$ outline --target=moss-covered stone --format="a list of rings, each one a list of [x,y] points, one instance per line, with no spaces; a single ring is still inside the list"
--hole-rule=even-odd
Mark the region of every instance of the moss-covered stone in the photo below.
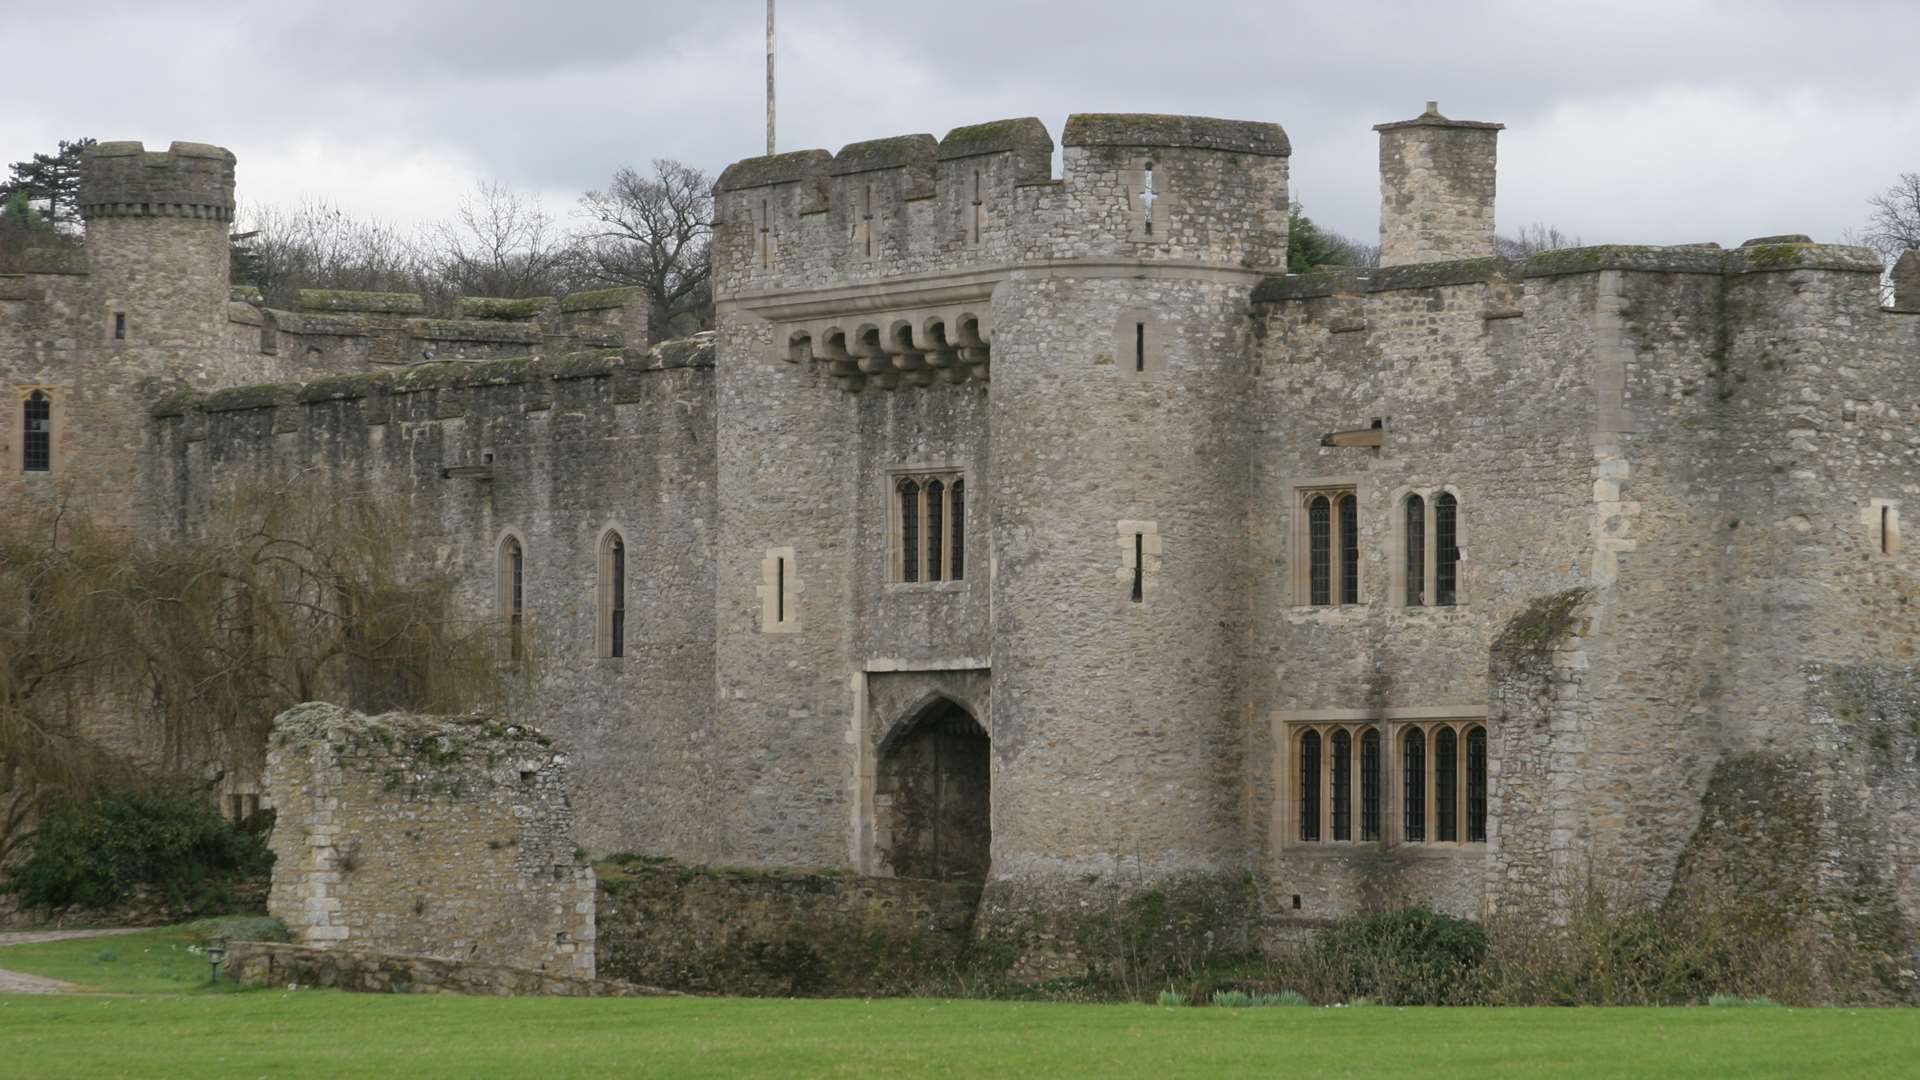
[[[264,303],[263,295],[258,288],[251,286],[235,286],[230,288],[229,295],[230,301],[257,305]]]
[[[939,146],[931,134],[913,134],[873,140],[850,144],[835,155],[829,168],[830,175],[846,175],[889,168],[928,166],[935,158]]]
[[[385,388],[385,377],[378,374],[354,374],[323,377],[309,382],[302,387],[299,397],[305,403],[364,398]]]
[[[344,313],[368,313],[419,314],[425,310],[424,300],[419,294],[369,292],[342,290],[303,289],[298,291],[297,298],[300,308],[305,311]]]
[[[227,388],[207,394],[200,405],[206,412],[221,412],[260,408],[292,403],[298,400],[302,385],[294,383],[273,383]]]
[[[624,362],[618,350],[591,350],[573,353],[548,362],[543,368],[548,377],[558,380],[599,377],[609,375]]]
[[[498,320],[520,320],[536,318],[550,306],[558,303],[554,297],[518,298],[459,297],[455,303],[456,313],[463,318]]]
[[[941,160],[950,160],[999,152],[1022,151],[1051,154],[1054,148],[1052,137],[1042,122],[1035,116],[993,121],[953,128],[940,142],[936,156]]]
[[[1150,114],[1075,114],[1068,119],[1062,141],[1065,146],[1173,147],[1216,150],[1267,156],[1289,156],[1291,149],[1288,137],[1280,125],[1262,122],[1228,120],[1194,116]]]
[[[821,148],[748,158],[728,166],[719,177],[716,188],[723,191],[741,190],[825,176],[833,156]]]
[[[1578,626],[1580,608],[1592,595],[1592,588],[1582,587],[1536,597],[1521,611],[1508,620],[1491,647],[1495,655],[1543,657],[1551,653],[1569,638]]]

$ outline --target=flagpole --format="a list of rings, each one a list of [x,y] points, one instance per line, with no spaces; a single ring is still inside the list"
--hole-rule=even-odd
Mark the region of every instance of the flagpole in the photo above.
[[[766,153],[770,156],[776,152],[775,131],[775,0],[767,0],[766,41],[766,114],[767,134]]]

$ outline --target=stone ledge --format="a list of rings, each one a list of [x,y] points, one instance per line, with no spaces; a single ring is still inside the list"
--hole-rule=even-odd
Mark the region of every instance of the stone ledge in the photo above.
[[[1192,116],[1149,114],[1076,114],[1069,117],[1062,140],[1064,146],[1110,146],[1190,148],[1283,157],[1291,156],[1290,140],[1279,124]]]
[[[429,957],[265,942],[235,942],[228,944],[227,974],[244,986],[337,989],[350,992],[436,994],[492,996],[627,997],[676,996],[670,991],[614,980],[581,978],[504,965],[453,961]]]

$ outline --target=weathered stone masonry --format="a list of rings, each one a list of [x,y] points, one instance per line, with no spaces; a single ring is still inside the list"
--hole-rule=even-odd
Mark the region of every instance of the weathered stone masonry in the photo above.
[[[1920,261],[1902,260],[1890,310],[1878,306],[1871,254],[1782,235],[1740,246],[1575,248],[1514,262],[1491,258],[1498,128],[1428,111],[1381,128],[1383,268],[1286,275],[1289,143],[1277,125],[1184,117],[1075,115],[1064,129],[1060,177],[1047,129],[1028,118],[740,161],[721,176],[714,250],[719,329],[710,339],[642,349],[643,313],[622,297],[467,302],[458,320],[423,320],[408,297],[314,296],[298,314],[227,302],[221,337],[107,370],[132,400],[160,370],[195,392],[161,401],[140,440],[134,413],[66,418],[55,457],[100,454],[103,481],[144,468],[138,519],[159,533],[190,536],[227,485],[315,468],[332,483],[392,491],[410,508],[413,560],[455,575],[474,614],[497,613],[498,554],[508,536],[526,552],[528,622],[543,663],[523,703],[574,762],[582,846],[753,868],[986,877],[977,927],[1035,976],[1096,964],[1085,922],[1139,899],[1204,913],[1213,947],[1232,948],[1377,904],[1419,900],[1460,914],[1551,913],[1589,867],[1655,898],[1709,866],[1752,861],[1765,845],[1716,846],[1726,794],[1770,777],[1814,777],[1822,793],[1809,828],[1827,857],[1806,895],[1871,894],[1892,919],[1889,954],[1910,948],[1916,875],[1902,835],[1915,734],[1882,717],[1905,707],[1916,639],[1913,566],[1900,528],[1919,490]],[[14,386],[56,385],[100,339],[99,271],[0,278],[0,342]],[[104,216],[102,268],[151,255],[202,276],[200,217]],[[629,562],[629,656],[598,650],[596,560],[615,531]],[[964,483],[964,520],[905,516],[901,484]],[[216,209],[231,161],[182,149],[140,160],[193,177]],[[173,302],[183,327],[217,324],[212,289]],[[903,543],[925,561],[938,528],[943,572],[904,574]],[[233,388],[242,369],[272,371],[272,385]]]
[[[573,834],[567,758],[533,729],[486,719],[450,720],[391,714],[368,717],[329,705],[307,704],[277,717],[271,736],[265,787],[279,815],[271,840],[276,859],[269,908],[300,944],[502,965],[591,979],[595,970],[594,874]]]

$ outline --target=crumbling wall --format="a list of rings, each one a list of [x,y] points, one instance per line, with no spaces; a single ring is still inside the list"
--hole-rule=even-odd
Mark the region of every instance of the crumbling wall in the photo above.
[[[910,992],[929,979],[951,975],[967,956],[980,888],[978,883],[866,877],[799,871],[733,870],[686,866],[663,859],[633,856],[600,865],[599,971],[605,976],[653,986],[710,993],[787,996]]]
[[[372,717],[312,702],[278,716],[270,740],[265,787],[278,815],[271,841],[276,860],[268,910],[288,926],[298,944],[491,963],[589,978],[594,975],[594,876],[584,854],[575,844],[566,758],[534,729],[476,718],[455,719],[394,714]]]

